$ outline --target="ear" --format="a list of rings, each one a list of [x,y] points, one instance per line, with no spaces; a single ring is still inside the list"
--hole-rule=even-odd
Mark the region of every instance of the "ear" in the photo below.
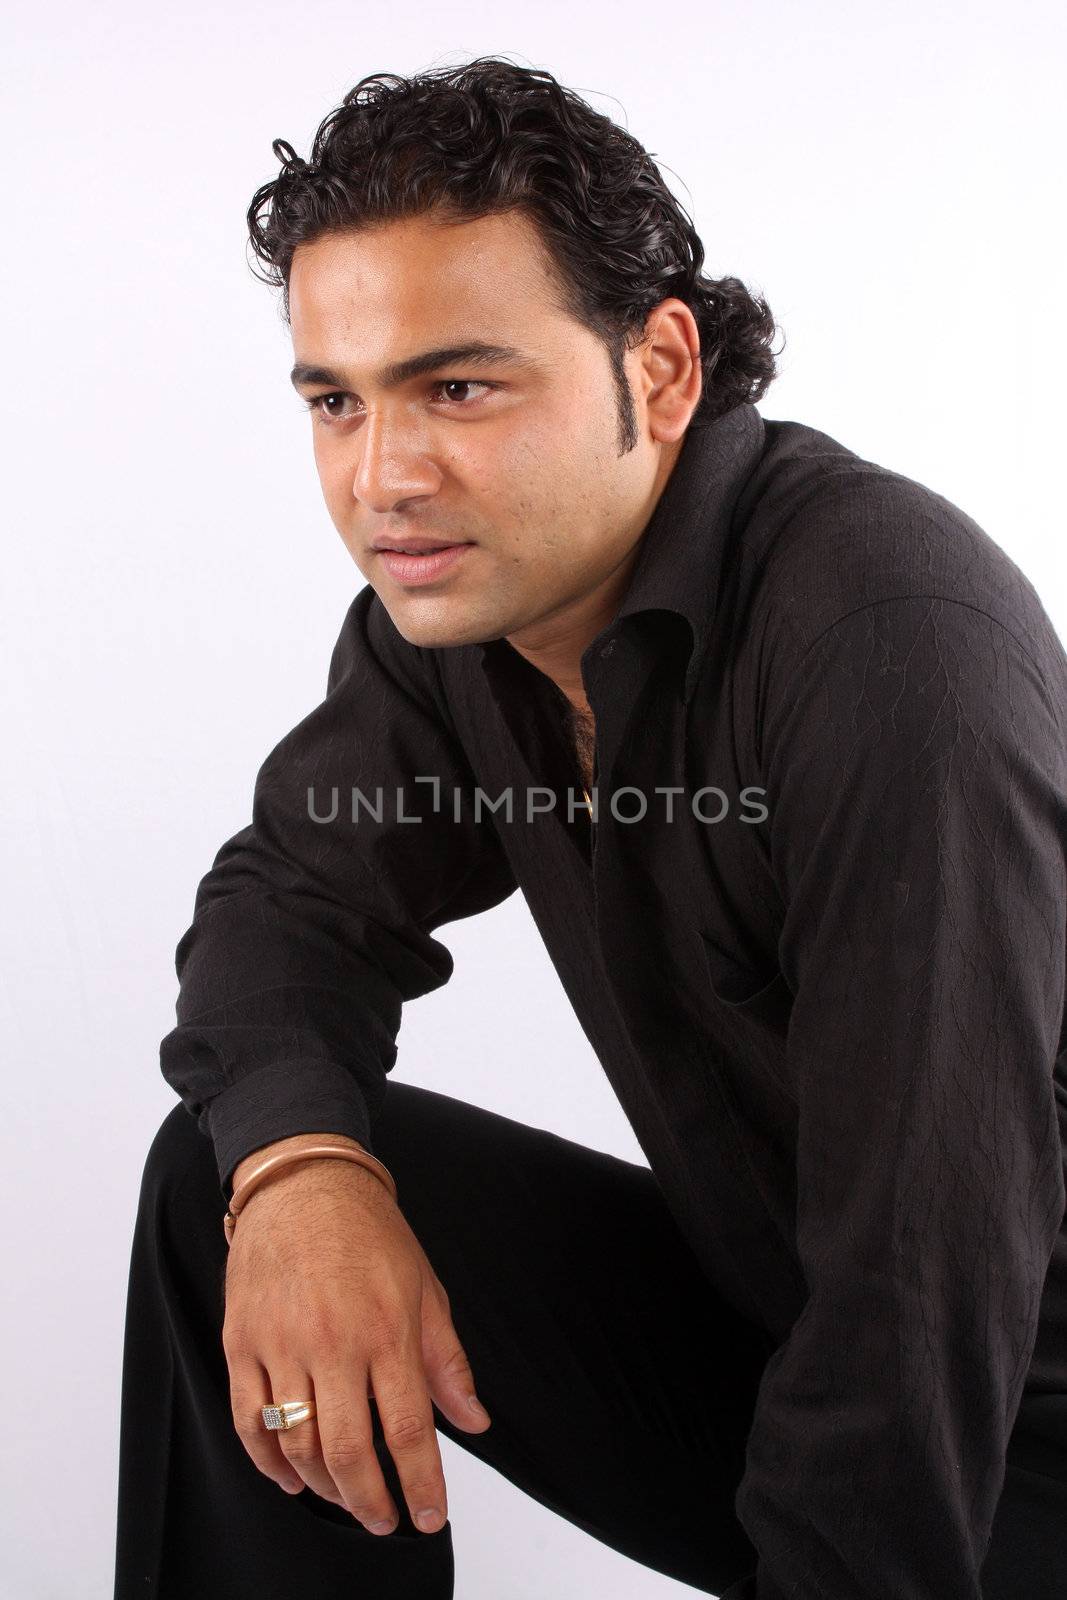
[[[693,313],[685,303],[675,296],[663,301],[648,314],[644,338],[636,353],[638,358],[637,393],[644,393],[649,429],[654,438],[662,442],[673,442],[682,438],[700,401],[702,390],[702,369],[699,333]]]

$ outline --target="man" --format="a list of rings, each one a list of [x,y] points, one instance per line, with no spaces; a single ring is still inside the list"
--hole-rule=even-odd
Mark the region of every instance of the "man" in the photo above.
[[[284,296],[325,502],[366,584],[347,609],[323,701],[271,753],[258,776],[251,823],[219,850],[178,950],[178,1026],[162,1041],[162,1069],[183,1100],[161,1127],[146,1165],[131,1275],[124,1380],[116,1596],[451,1596],[454,1566],[437,1429],[592,1535],[651,1567],[730,1600],[1051,1600],[1067,1588],[1067,1237],[1064,1230],[1067,659],[1032,585],[974,521],[936,494],[798,423],[764,421],[754,404],[773,378],[773,320],[736,280],[703,278],[701,244],[642,147],[547,76],[488,59],[417,79],[365,78],[318,130],[309,163],[276,141],[285,166],[249,208],[251,239]],[[498,903],[520,887],[574,1006],[650,1162],[644,1168],[391,1078],[402,1003],[445,983],[453,961],[433,930]]]

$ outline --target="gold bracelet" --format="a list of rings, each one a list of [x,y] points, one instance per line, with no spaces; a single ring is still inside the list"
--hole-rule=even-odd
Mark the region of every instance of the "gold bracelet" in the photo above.
[[[348,1143],[328,1143],[329,1135],[322,1137],[317,1143],[276,1152],[251,1171],[232,1195],[223,1222],[227,1245],[232,1242],[237,1218],[253,1191],[258,1188],[264,1179],[276,1170],[300,1160],[312,1157],[333,1157],[352,1161],[375,1173],[397,1201],[397,1186],[392,1175],[381,1161],[353,1141]]]

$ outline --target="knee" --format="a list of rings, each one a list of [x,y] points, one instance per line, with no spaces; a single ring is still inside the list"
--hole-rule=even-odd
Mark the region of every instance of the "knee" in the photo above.
[[[179,1102],[163,1119],[151,1141],[144,1163],[132,1239],[127,1314],[127,1327],[138,1329],[137,1340],[175,1340],[215,1352],[224,1313],[224,1288],[227,1252],[222,1223],[224,1208],[212,1141],[202,1133],[190,1112]],[[193,1358],[189,1353],[183,1359],[187,1365]]]
[[[157,1219],[180,1210],[187,1215],[190,1206],[214,1217],[221,1237],[221,1217],[225,1207],[219,1182],[213,1146],[184,1104],[178,1102],[164,1117],[150,1144],[143,1167],[140,1190],[140,1207],[143,1215]]]

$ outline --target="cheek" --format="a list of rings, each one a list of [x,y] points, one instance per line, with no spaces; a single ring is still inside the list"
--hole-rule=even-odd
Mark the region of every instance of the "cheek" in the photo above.
[[[353,486],[355,467],[348,462],[342,452],[320,445],[315,450],[316,467],[323,496],[328,509],[335,522],[350,521],[353,505]]]
[[[347,471],[347,465],[352,459],[352,440],[346,437],[344,427],[339,423],[331,429],[313,416],[311,423],[313,455],[320,480],[324,483]]]

